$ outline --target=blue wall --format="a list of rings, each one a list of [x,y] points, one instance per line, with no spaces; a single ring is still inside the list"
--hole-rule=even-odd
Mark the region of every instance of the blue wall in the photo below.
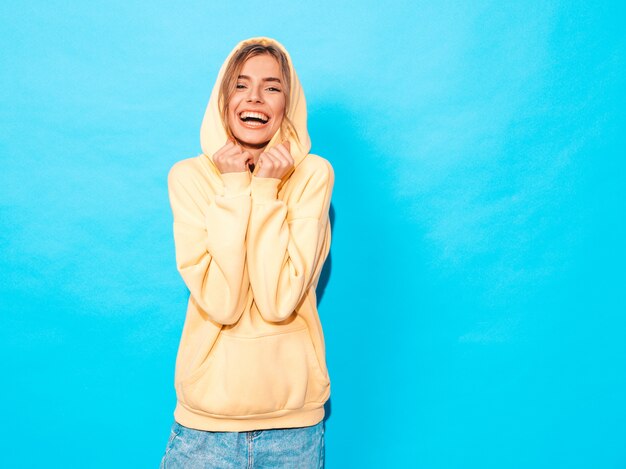
[[[174,361],[184,317],[187,292],[175,268],[166,175],[173,162],[198,154],[200,121],[219,66],[237,41],[257,34],[275,37],[290,50],[308,98],[313,151],[328,158],[335,167],[333,244],[321,291],[320,313],[325,332],[332,387],[327,433],[327,468],[626,468],[626,254],[625,123],[626,58],[625,11],[620,2],[551,1],[497,2],[236,2],[41,2],[8,0],[0,16],[0,284],[3,423],[0,440],[4,467],[157,467],[168,436],[175,400],[173,385]]]

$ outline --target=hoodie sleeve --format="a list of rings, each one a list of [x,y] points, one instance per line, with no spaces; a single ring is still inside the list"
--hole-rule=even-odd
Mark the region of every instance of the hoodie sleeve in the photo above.
[[[277,190],[280,180],[276,178],[259,178],[253,175],[251,186],[252,204],[247,243],[247,259],[249,276],[256,304],[262,316],[268,321],[282,321],[291,315],[320,272],[330,248],[330,234],[329,209],[334,180],[334,173],[331,165],[326,161],[315,169],[303,182],[298,199],[289,205],[277,198]]]
[[[171,206],[174,220],[173,225],[177,268],[196,303],[215,322],[221,324],[233,324],[238,320],[244,310],[249,282],[248,277],[245,273],[245,238],[251,207],[249,172],[223,174],[224,192],[209,200],[206,189],[202,187],[192,168],[179,163],[171,168],[168,177],[168,187]]]

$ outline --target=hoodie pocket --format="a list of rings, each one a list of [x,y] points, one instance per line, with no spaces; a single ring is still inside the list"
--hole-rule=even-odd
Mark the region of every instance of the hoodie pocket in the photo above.
[[[180,385],[185,403],[192,408],[212,414],[231,416],[262,414],[282,410],[291,410],[300,409],[310,402],[322,403],[327,397],[329,386],[328,376],[321,369],[307,327],[292,331],[252,338],[240,337],[223,332],[219,336],[211,352],[201,367]]]

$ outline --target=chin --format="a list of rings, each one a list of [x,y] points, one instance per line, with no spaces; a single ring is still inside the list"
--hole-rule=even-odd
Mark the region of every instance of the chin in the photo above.
[[[271,139],[278,129],[273,130],[269,132],[263,131],[264,132],[247,129],[241,129],[235,128],[231,130],[233,134],[236,139],[243,144],[256,147],[263,146],[267,144]]]

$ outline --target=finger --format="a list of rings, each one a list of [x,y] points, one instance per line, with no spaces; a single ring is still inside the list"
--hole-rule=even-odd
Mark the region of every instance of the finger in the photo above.
[[[238,156],[242,155],[244,151],[242,147],[237,144],[233,144],[233,146],[225,150],[224,157],[229,159],[238,157]]]
[[[293,164],[293,158],[285,146],[281,144],[276,147],[275,148],[278,153],[282,156],[285,161],[287,165],[289,165]]]
[[[262,154],[264,166],[266,169],[270,169],[270,170],[275,168],[279,166],[279,162],[275,156],[271,154],[271,150],[266,151]]]
[[[244,167],[247,168],[249,164],[255,163],[254,162],[254,158],[251,153],[247,152],[249,151],[244,151],[242,155],[243,157],[243,159]]]
[[[268,151],[268,155],[272,158],[273,164],[275,168],[280,168],[285,167],[288,163],[283,155],[276,148],[272,148]]]
[[[261,154],[255,163],[254,174],[258,174],[264,167],[265,161],[266,163],[266,158],[265,153],[261,153]]]
[[[229,149],[233,147],[234,143],[231,139],[228,139],[226,143],[214,154],[214,158],[221,158],[225,153],[229,151]]]
[[[227,151],[235,146],[235,141],[231,139],[228,139],[224,146],[223,145],[222,150]]]
[[[225,149],[224,155],[230,157],[234,155],[237,155],[243,152],[241,148],[237,143],[233,142],[229,147]]]
[[[226,150],[228,146],[228,143],[225,144],[225,145],[218,149],[218,151],[214,153],[214,159],[221,157],[221,156]]]
[[[293,160],[291,156],[283,146],[279,145],[278,147],[273,148],[273,155],[279,160],[281,168],[286,169],[293,165]]]
[[[253,160],[253,157],[247,152],[241,152],[243,153],[231,155],[228,159],[228,164],[238,169],[243,170],[247,169],[248,165],[248,162]]]

